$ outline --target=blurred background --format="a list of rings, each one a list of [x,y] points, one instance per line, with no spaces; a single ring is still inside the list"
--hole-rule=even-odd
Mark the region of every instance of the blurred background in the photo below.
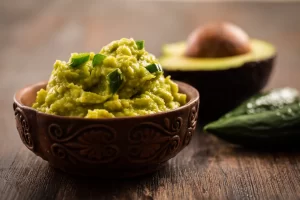
[[[104,44],[122,37],[131,37],[145,40],[147,50],[159,56],[162,44],[186,39],[188,34],[197,26],[209,21],[226,20],[235,23],[244,29],[250,36],[266,40],[273,43],[278,48],[279,56],[277,62],[280,67],[286,67],[281,64],[298,67],[298,53],[300,49],[300,3],[285,1],[281,2],[273,1],[229,1],[175,0],[157,1],[138,0],[134,1],[60,0],[24,0],[20,1],[12,0],[2,0],[0,5],[0,73],[5,73],[1,81],[1,89],[5,88],[10,91],[16,89],[9,87],[11,81],[17,78],[20,82],[19,87],[40,80],[47,79],[52,69],[52,65],[57,58],[67,60],[71,52],[91,51],[98,52]],[[282,84],[289,84],[286,79],[281,77],[279,68],[271,82],[280,79]],[[297,76],[292,73],[284,76]]]
[[[221,1],[181,0],[151,1],[143,0],[137,1],[62,0],[24,0],[20,1],[12,0],[1,0],[0,7],[0,72],[1,76],[0,83],[0,100],[6,113],[11,113],[10,117],[0,115],[0,120],[5,130],[9,124],[13,123],[12,100],[14,92],[25,85],[48,79],[52,66],[56,59],[68,60],[71,52],[100,51],[101,47],[111,41],[125,37],[131,37],[145,40],[147,50],[159,57],[162,44],[186,39],[189,33],[198,26],[209,21],[225,20],[235,23],[244,29],[250,36],[268,41],[274,44],[278,50],[276,69],[268,86],[272,87],[277,82],[276,86],[295,86],[299,75],[293,69],[299,68],[300,37],[300,4],[296,1]],[[292,70],[283,70],[283,69],[287,67]]]

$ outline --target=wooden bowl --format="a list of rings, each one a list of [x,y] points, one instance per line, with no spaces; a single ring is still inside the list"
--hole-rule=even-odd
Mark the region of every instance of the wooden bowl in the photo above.
[[[129,177],[146,174],[157,170],[163,166],[169,159],[177,155],[182,149],[188,145],[196,128],[199,104],[199,94],[196,89],[189,85],[178,81],[180,92],[187,94],[188,103],[179,108],[170,111],[154,114],[142,116],[99,119],[92,119],[52,115],[39,112],[31,107],[36,98],[37,91],[46,87],[47,82],[42,82],[24,88],[15,93],[13,106],[16,120],[16,126],[22,141],[27,148],[50,163],[51,166],[62,170],[68,173],[90,176],[98,176],[108,178],[114,178]]]

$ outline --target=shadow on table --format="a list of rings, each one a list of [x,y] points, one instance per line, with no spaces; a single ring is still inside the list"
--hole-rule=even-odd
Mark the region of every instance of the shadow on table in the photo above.
[[[113,179],[105,179],[98,177],[86,177],[71,175],[66,174],[58,170],[54,169],[56,173],[60,174],[65,177],[65,179],[72,183],[72,188],[76,190],[75,198],[81,199],[84,198],[91,197],[95,199],[101,198],[106,199],[144,199],[148,200],[153,199],[153,193],[160,189],[163,187],[160,181],[162,179],[171,181],[171,178],[175,176],[174,171],[169,169],[173,167],[168,163],[162,168],[158,171],[150,173],[146,175],[139,176],[131,178]]]
[[[259,146],[255,147],[251,146],[245,147],[240,147],[238,146],[232,147],[235,152],[239,152],[241,153],[245,152],[268,153],[282,153],[299,154],[300,156],[300,146],[296,146],[294,145],[290,146],[286,145],[288,146],[264,146]]]
[[[203,127],[204,125],[198,122],[197,125],[197,136],[192,139],[198,140],[199,146],[205,146],[205,150],[215,151],[219,151],[221,149],[229,149],[236,152],[251,152],[280,153],[278,152],[300,153],[300,136],[292,139],[288,138],[282,138],[276,139],[272,138],[272,141],[265,139],[264,137],[262,141],[253,139],[251,141],[240,138],[239,139],[233,138],[229,138],[223,139],[209,133],[203,132]],[[232,143],[234,140],[237,144]]]
[[[266,145],[262,144],[258,145],[253,144],[248,146],[241,146],[230,143],[218,138],[213,135],[201,132],[195,137],[193,142],[197,143],[197,150],[192,157],[195,159],[202,159],[206,160],[212,158],[220,157],[227,158],[225,157],[245,156],[245,157],[249,156],[262,157],[267,156],[286,154],[284,155],[291,156],[300,155],[300,145],[297,144],[296,140],[294,144],[286,145]]]

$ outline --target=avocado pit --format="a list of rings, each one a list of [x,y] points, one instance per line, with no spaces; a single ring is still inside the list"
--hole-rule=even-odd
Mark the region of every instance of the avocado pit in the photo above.
[[[231,23],[225,22],[220,22],[214,23],[207,24],[196,29],[189,35],[187,42],[187,46],[184,55],[188,57],[209,58],[213,58],[228,57],[245,54],[251,52],[251,47],[249,37],[246,32],[239,27]]]

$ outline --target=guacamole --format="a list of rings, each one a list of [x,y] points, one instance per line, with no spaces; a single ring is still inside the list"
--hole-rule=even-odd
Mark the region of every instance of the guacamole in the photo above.
[[[152,114],[177,108],[186,103],[186,95],[178,92],[178,86],[168,77],[164,77],[162,69],[160,65],[154,56],[146,51],[144,47],[144,41],[136,41],[132,39],[123,38],[104,46],[98,54],[92,53],[72,53],[68,62],[57,60],[46,88],[38,91],[36,100],[32,107],[42,112],[50,114],[65,116],[72,116],[90,118],[106,118],[126,116],[134,116]]]

